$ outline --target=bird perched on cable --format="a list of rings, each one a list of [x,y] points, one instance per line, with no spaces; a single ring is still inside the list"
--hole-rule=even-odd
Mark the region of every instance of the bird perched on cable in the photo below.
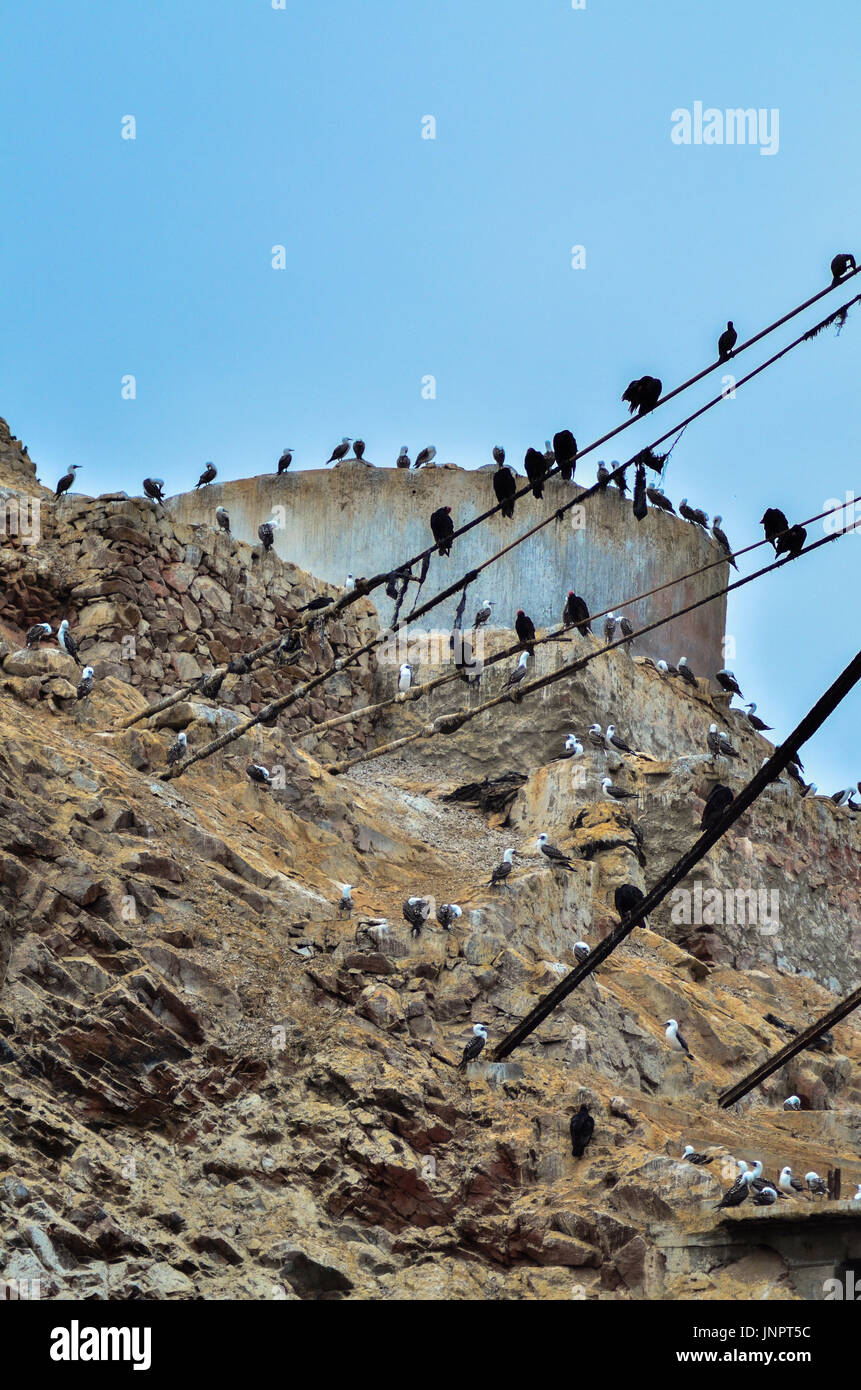
[[[687,1161],[698,1166],[711,1164],[716,1156],[694,1151],[693,1146],[689,1144],[685,1146],[682,1158]]]
[[[720,362],[724,362],[732,355],[738,336],[732,321],[728,321],[726,329],[720,336],[718,342],[718,358]]]
[[[227,671],[220,671],[216,670],[208,675],[201,678],[197,688],[200,693],[207,697],[212,698],[217,696],[223,683],[226,678]]]
[[[495,867],[492,872],[492,876],[487,886],[492,887],[505,882],[513,870],[513,860],[515,852],[514,848],[506,848],[503,854],[503,858],[500,864]]]
[[[444,506],[435,510],[430,516],[430,525],[440,556],[449,556],[451,552],[451,547],[454,530],[454,524],[452,519],[450,506]]]
[[[577,626],[580,635],[585,636],[592,631],[589,610],[583,598],[576,595],[574,591],[569,591],[563,607],[562,622],[565,627]]]
[[[679,660],[678,673],[681,678],[695,689],[698,688],[697,678],[691,669],[688,663],[687,658],[683,656]]]
[[[570,1120],[570,1133],[573,1157],[578,1159],[584,1156],[586,1148],[592,1139],[594,1131],[594,1121],[586,1104],[582,1104],[576,1114]]]
[[[623,496],[627,494],[628,488],[626,478],[627,465],[619,471],[616,471],[617,466],[614,461],[614,470],[612,476],[612,480],[615,486],[619,489]]]
[[[439,904],[436,910],[436,918],[441,927],[446,931],[450,931],[454,922],[462,916],[462,910],[457,904]]]
[[[326,466],[331,463],[335,462],[339,462],[345,457],[349,450],[349,447],[352,441],[350,437],[342,437],[341,442],[333,448],[332,452],[329,458],[326,462]]]
[[[764,529],[766,540],[776,548],[777,539],[780,534],[788,529],[789,524],[784,513],[779,508],[766,508],[760,523]]]
[[[661,488],[657,487],[647,486],[646,493],[648,500],[656,507],[665,512],[671,513],[675,515],[675,509],[670,501],[665,497]]]
[[[212,462],[207,462],[203,471],[195,485],[195,490],[201,487],[210,485],[214,480],[217,475],[217,470],[215,466]]]
[[[277,467],[277,474],[280,475],[288,470],[292,462],[292,449],[288,447],[283,450],[278,460]]]
[[[579,941],[574,944],[573,950],[576,960],[580,963],[584,962],[588,957],[590,953],[590,948],[587,942]]]
[[[472,629],[476,630],[488,622],[492,615],[492,609],[495,603],[493,600],[485,600],[480,608],[476,612]]]
[[[545,461],[545,465],[548,470],[552,468],[556,462],[556,456],[550,440],[545,440],[545,448],[543,456]]]
[[[565,481],[570,481],[574,475],[576,464],[577,446],[575,438],[570,430],[565,429],[554,434],[552,444],[552,450],[561,475]]]
[[[603,631],[605,639],[608,643],[612,641],[616,628],[616,620],[613,613],[609,612],[605,618],[603,625]]]
[[[705,529],[708,524],[708,517],[706,513],[698,508],[689,507],[687,503],[687,499],[683,498],[679,505],[679,513],[684,519]]]
[[[252,763],[246,767],[246,774],[249,779],[256,784],[261,785],[267,785],[271,783],[272,779],[272,775],[264,766]]]
[[[743,699],[743,697],[734,673],[727,668],[723,668],[715,674],[715,679],[722,689]]]
[[[502,515],[509,519],[513,518],[516,492],[517,488],[515,477],[510,468],[504,465],[504,450],[498,447],[494,449],[494,456],[497,460],[497,470],[493,476],[493,483],[494,491],[497,501],[500,505]],[[497,453],[502,455],[502,459],[497,458]]]
[[[330,606],[335,602],[334,597],[321,595],[296,609],[297,614],[307,611],[318,611]]]
[[[364,440],[358,439],[353,442],[353,450],[355,458],[362,461],[366,446]]]
[[[265,522],[258,525],[258,536],[263,546],[264,552],[271,550],[274,544],[274,531],[273,526],[269,523]]]
[[[83,668],[81,675],[81,679],[77,687],[76,694],[76,699],[79,701],[89,696],[92,690],[94,682],[94,668],[88,665]]]
[[[227,510],[222,506],[216,507],[215,518],[219,529],[230,535],[230,519]]]
[[[734,800],[734,796],[731,790],[724,785],[718,783],[711,790],[706,799],[701,821],[701,828],[707,829],[721,818]]]
[[[615,726],[612,724],[607,727],[606,737],[612,746],[621,752],[626,754],[633,755],[635,751],[622,739],[616,733]]]
[[[625,790],[614,785],[610,777],[605,777],[602,781],[602,789],[606,797],[611,800],[637,799],[637,793]]]
[[[801,1102],[798,1096],[794,1094],[788,1097],[787,1097],[783,1104],[783,1110],[796,1111],[801,1109]]]
[[[738,569],[732,550],[725,532],[721,528],[722,516],[716,515],[713,520],[711,529],[711,533],[722,549],[724,551],[729,562],[732,567]]]
[[[77,644],[70,631],[68,620],[64,619],[60,624],[57,633],[57,639],[59,647],[79,665],[82,664],[79,657]]]
[[[830,268],[833,277],[832,282],[832,286],[836,285],[842,279],[846,276],[848,272],[856,270],[856,262],[854,256],[850,253],[840,253],[832,259]]]
[[[517,665],[510,673],[503,688],[506,689],[512,688],[512,699],[517,697],[516,687],[526,678],[528,669],[528,663],[530,659],[530,652],[524,651],[521,655]]]
[[[533,494],[536,499],[541,499],[543,495],[543,483],[547,468],[545,461],[541,453],[530,447],[526,452],[524,463],[525,471],[531,485]]]
[[[164,484],[164,480],[156,478],[145,478],[143,481],[143,489],[147,497],[159,504],[164,504],[163,490]]]
[[[734,758],[739,758],[739,753],[734,748],[724,732],[719,732],[716,724],[712,723],[707,734],[707,747],[714,757],[720,756]]]
[[[621,920],[623,920],[636,911],[645,898],[643,891],[633,884],[621,884],[614,891],[614,904]],[[649,928],[648,918],[644,917],[634,925],[643,928]]]
[[[679,1031],[679,1026],[677,1020],[671,1019],[666,1022],[665,1038],[671,1049],[682,1051],[692,1062],[694,1059],[684,1038]]]
[[[746,717],[751,726],[758,732],[771,731],[773,726],[769,726],[760,718],[755,713],[757,707],[756,703],[752,702],[746,706],[747,713]]]
[[[458,1069],[464,1069],[469,1062],[476,1060],[486,1044],[488,1025],[478,1024],[473,1025],[474,1037],[465,1045],[461,1061],[458,1065]]]
[[[410,924],[412,937],[418,937],[429,916],[431,909],[431,903],[429,899],[417,896],[412,896],[404,902],[402,911],[404,919]]]
[[[796,558],[803,549],[807,538],[807,533],[805,528],[798,523],[789,528],[775,540],[774,547],[776,556],[784,554],[789,558]]]
[[[569,855],[560,850],[557,846],[549,842],[548,836],[543,832],[538,836],[537,843],[538,849],[553,866],[573,871],[573,867]]]
[[[430,465],[433,461],[436,455],[436,446],[430,445],[422,449],[416,457],[414,464],[415,469]]]
[[[398,692],[405,692],[411,688],[413,681],[413,669],[410,663],[402,663],[399,668],[398,683]]]
[[[58,498],[70,489],[74,482],[76,472],[82,465],[72,465],[68,471],[60,478],[56,486],[55,493],[55,498]]]
[[[401,448],[396,463],[396,467],[402,469],[409,469],[411,465],[411,462],[408,451],[408,446],[401,446]]]
[[[515,632],[521,644],[525,645],[530,655],[534,655],[534,649],[533,645],[536,634],[533,622],[522,609],[518,609],[515,620]]]
[[[27,648],[31,649],[38,646],[40,642],[54,633],[51,625],[45,622],[39,622],[30,627],[26,635],[25,644]]]
[[[642,416],[653,409],[660,398],[662,390],[662,383],[659,379],[647,376],[631,382],[622,396],[622,401],[628,403],[630,414],[638,413]]]

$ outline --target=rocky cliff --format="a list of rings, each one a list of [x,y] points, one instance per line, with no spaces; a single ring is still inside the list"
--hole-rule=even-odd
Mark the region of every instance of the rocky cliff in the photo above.
[[[861,1178],[861,1027],[852,1016],[730,1112],[717,1108],[716,1093],[786,1040],[772,1017],[802,1028],[858,979],[858,826],[849,813],[779,786],[753,808],[701,866],[705,886],[781,890],[757,922],[674,921],[669,907],[631,937],[505,1064],[456,1065],[476,1020],[497,1040],[567,971],[578,939],[594,944],[616,923],[612,892],[619,882],[651,883],[696,835],[703,795],[716,776],[738,785],[768,750],[706,687],[684,688],[626,650],[596,660],[574,681],[462,730],[332,776],[326,765],[415,728],[423,706],[402,703],[377,720],[363,714],[316,739],[311,727],[393,693],[393,668],[370,661],[347,669],[271,727],[258,727],[171,783],[158,778],[177,727],[193,746],[336,656],[352,652],[376,622],[367,600],[310,639],[293,669],[268,663],[226,681],[216,701],[193,695],[150,723],[120,726],[162,692],[277,633],[314,593],[332,591],[277,557],[165,515],[140,498],[44,499],[38,544],[11,535],[2,549],[0,703],[0,1281],[56,1298],[428,1299],[809,1298],[858,1236],[850,1203],[782,1202],[803,1225],[805,1260],[798,1258],[783,1210],[713,1211],[737,1157],[803,1173],[841,1167],[844,1198]],[[54,645],[20,651],[30,621],[68,616],[97,678],[88,701],[74,699],[77,669]],[[559,758],[565,733],[614,718],[636,754]],[[413,938],[400,912],[409,893],[464,908],[451,932],[431,923]],[[712,719],[731,728],[742,758],[716,770],[702,740]],[[567,1121],[584,1100],[596,1118],[595,1138],[581,1161],[571,1156]],[[541,828],[572,852],[572,872],[554,871],[534,849]],[[256,787],[243,774],[250,756],[283,770],[277,787]],[[489,888],[490,871],[510,844],[520,852],[507,887]],[[613,806],[598,796],[604,767],[637,797]],[[36,487],[14,448],[15,467],[0,470],[9,495]],[[680,1019],[695,1062],[666,1049],[666,1018]],[[433,697],[432,714],[475,697],[458,683]],[[686,1142],[715,1155],[705,1168],[680,1161]],[[355,884],[353,915],[338,912],[341,883]],[[481,678],[484,694],[505,677],[495,666]],[[798,1113],[781,1109],[791,1090],[803,1100]]]

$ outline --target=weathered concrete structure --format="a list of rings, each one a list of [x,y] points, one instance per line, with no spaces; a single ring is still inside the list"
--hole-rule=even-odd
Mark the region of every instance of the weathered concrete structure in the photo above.
[[[184,524],[212,521],[218,504],[228,509],[233,535],[256,545],[258,524],[267,520],[275,525],[275,549],[281,556],[329,583],[343,584],[346,574],[370,575],[397,564],[430,544],[429,516],[438,506],[449,505],[456,525],[462,525],[494,504],[490,471],[442,467],[410,473],[352,462],[327,470],[311,470],[278,476],[267,474],[217,485],[170,499],[170,510]],[[468,605],[468,619],[486,596],[496,598],[495,624],[510,629],[518,607],[524,607],[538,627],[558,624],[565,595],[571,587],[583,595],[593,612],[615,604],[639,627],[716,591],[726,583],[727,566],[720,566],[639,603],[627,606],[627,598],[703,566],[718,556],[717,545],[697,527],[651,509],[642,523],[635,520],[629,502],[613,486],[584,504],[582,528],[575,530],[571,514],[547,527],[492,566],[477,582]],[[513,522],[496,515],[456,542],[450,559],[434,558],[422,597],[431,597],[572,498],[572,486],[556,479],[546,483],[543,501],[528,497],[519,502]],[[654,657],[686,655],[695,672],[712,675],[721,667],[726,601],[721,598],[643,639],[636,650]],[[457,606],[455,598],[431,613],[421,626],[447,631]],[[383,622],[389,621],[392,606],[380,590],[373,596]]]

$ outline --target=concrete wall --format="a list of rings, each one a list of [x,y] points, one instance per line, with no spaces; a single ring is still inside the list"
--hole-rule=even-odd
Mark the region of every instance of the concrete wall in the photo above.
[[[413,472],[374,468],[353,461],[334,468],[254,477],[212,486],[171,499],[170,508],[182,523],[212,521],[218,504],[229,510],[233,534],[255,544],[259,522],[280,520],[275,543],[277,553],[322,579],[341,585],[348,573],[365,577],[398,564],[430,543],[429,517],[438,506],[449,505],[456,525],[462,525],[493,503],[492,472],[443,467]],[[638,524],[629,503],[613,487],[585,503],[585,527],[574,530],[569,516],[550,525],[494,565],[473,586],[467,603],[468,620],[485,597],[496,598],[495,625],[511,628],[517,608],[524,607],[539,628],[558,623],[565,594],[573,587],[595,612],[704,564],[718,555],[715,543],[696,527],[653,510]],[[497,515],[454,544],[451,558],[434,557],[422,598],[438,592],[572,497],[572,485],[555,480],[546,484],[543,502],[529,496],[518,503],[513,522]],[[698,675],[713,675],[721,666],[726,600],[720,599],[642,641],[637,651],[675,661],[684,654]],[[624,610],[637,626],[715,591],[725,583],[726,565]],[[457,605],[453,598],[424,620],[430,629],[448,629]],[[372,597],[385,623],[393,607],[379,589]]]

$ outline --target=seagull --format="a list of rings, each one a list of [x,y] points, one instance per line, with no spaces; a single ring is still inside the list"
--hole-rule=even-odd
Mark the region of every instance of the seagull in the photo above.
[[[569,871],[573,871],[573,867],[569,856],[548,840],[548,836],[543,832],[538,836],[537,845],[539,850],[553,866],[563,868]]]
[[[292,449],[288,447],[283,450],[277,464],[277,474],[280,475],[288,470],[292,462]]]
[[[732,549],[725,533],[721,528],[722,516],[716,515],[713,520],[711,530],[712,535],[724,551],[730,564],[733,568],[738,569],[738,567],[733,556]]]
[[[573,950],[577,961],[581,963],[587,959],[590,953],[590,948],[588,944],[582,941],[579,941],[574,944]]]
[[[163,494],[164,480],[157,478],[145,478],[143,481],[143,489],[147,497],[154,501],[163,505],[164,501]]]
[[[475,1060],[481,1053],[487,1040],[487,1033],[488,1025],[478,1023],[473,1026],[474,1037],[465,1045],[461,1061],[457,1069],[463,1069],[470,1062]]]
[[[576,1158],[582,1158],[588,1145],[593,1137],[594,1127],[594,1120],[590,1113],[586,1104],[582,1104],[579,1110],[572,1118],[570,1122],[570,1133],[572,1145],[572,1155]]]
[[[68,471],[61,477],[56,486],[55,494],[55,498],[59,498],[63,494],[68,491],[75,481],[75,473],[82,465],[72,465]]]
[[[646,490],[646,494],[649,501],[656,507],[665,512],[671,513],[675,515],[675,509],[670,501],[664,495],[662,489],[658,487],[648,486]]]
[[[404,919],[410,924],[412,937],[418,937],[421,933],[422,928],[426,923],[431,910],[431,903],[429,899],[417,896],[412,896],[405,901],[402,911]]]
[[[798,1111],[801,1107],[801,1103],[800,1098],[794,1094],[786,1098],[783,1104],[783,1109],[786,1111]]]
[[[734,673],[725,668],[716,673],[715,679],[722,689],[743,699],[742,693],[739,687]]]
[[[339,462],[345,457],[349,450],[349,447],[352,441],[350,437],[342,437],[341,442],[333,448],[332,452],[329,458],[326,462],[326,466],[333,462]]]
[[[408,446],[405,445],[401,447],[396,463],[396,467],[402,469],[409,469],[411,465],[411,461],[409,457]]]
[[[683,680],[694,688],[698,688],[697,678],[688,665],[687,658],[683,656],[679,661],[678,671]]]
[[[608,750],[608,745],[605,737],[602,732],[600,724],[595,723],[590,726],[587,732],[586,736],[589,742],[595,747],[605,752]]]
[[[508,848],[504,850],[502,862],[493,869],[491,879],[487,886],[494,886],[505,881],[511,873],[513,869],[513,858],[516,851],[512,848]]]
[[[611,611],[605,618],[603,628],[605,639],[608,643],[612,641],[617,626],[615,617]]]
[[[88,697],[92,690],[94,681],[94,668],[88,665],[84,667],[81,675],[81,679],[77,687],[76,696],[78,701]]]
[[[218,527],[226,533],[230,535],[230,523],[229,514],[223,506],[219,506],[215,512],[215,517]]]
[[[828,1185],[819,1176],[814,1170],[805,1174],[805,1181],[810,1192],[815,1196],[820,1196],[827,1197],[829,1193]]]
[[[728,787],[718,783],[711,790],[706,799],[701,821],[701,828],[707,829],[723,816],[725,812],[734,800],[734,795]]]
[[[264,766],[252,763],[246,769],[246,774],[251,781],[258,784],[269,784],[272,779],[271,774]]]
[[[352,897],[352,885],[346,884],[341,884],[341,891],[342,895],[338,904],[338,913],[344,915],[349,915],[353,912],[354,904]]]
[[[169,748],[166,757],[167,766],[172,766],[183,759],[187,751],[187,736],[185,732],[181,731]]]
[[[668,1044],[672,1049],[679,1050],[685,1053],[689,1060],[693,1061],[694,1059],[688,1048],[685,1040],[679,1031],[679,1026],[677,1020],[671,1019],[667,1021],[665,1035]]]
[[[687,506],[687,498],[683,498],[679,505],[679,513],[684,519],[705,529],[708,524],[708,517],[706,513],[700,509]]]
[[[695,1152],[692,1145],[688,1144],[685,1147],[682,1158],[695,1165],[707,1165],[713,1162],[715,1155],[710,1155],[703,1153]]]
[[[785,1166],[781,1171],[778,1181],[778,1187],[789,1195],[794,1191],[801,1192],[805,1189],[802,1181],[793,1177],[791,1167]]]
[[[719,361],[724,362],[732,355],[738,336],[732,321],[728,321],[726,329],[720,336],[718,342],[718,355]]]
[[[756,703],[752,702],[745,706],[748,712],[746,716],[748,721],[757,732],[771,731],[772,727],[765,724],[755,713],[757,707]]]
[[[614,905],[622,921],[636,910],[645,897],[643,891],[633,884],[622,884],[616,887],[614,895]],[[648,918],[644,917],[634,925],[641,928],[649,928]]]
[[[610,777],[605,777],[602,781],[602,788],[607,798],[612,800],[637,799],[637,793],[625,790],[614,785]]]
[[[412,667],[409,663],[404,663],[399,666],[398,687],[399,692],[403,692],[409,690],[412,685],[413,674]]]
[[[60,625],[57,634],[58,645],[65,652],[79,665],[83,664],[79,660],[77,644],[69,631],[68,619],[63,619]]]
[[[436,910],[436,917],[438,922],[443,929],[449,931],[456,920],[462,916],[462,910],[458,905],[452,904],[440,904]]]
[[[206,463],[204,470],[195,486],[195,491],[202,486],[207,486],[211,484],[217,475],[217,470],[211,461]]]
[[[627,754],[634,755],[634,750],[620,738],[616,735],[615,726],[611,724],[607,727],[606,738],[615,748],[623,753]]]
[[[39,643],[47,637],[53,635],[53,630],[51,625],[45,622],[39,622],[30,627],[26,635],[25,643],[27,648],[33,648],[39,645]]]
[[[426,447],[420,451],[415,460],[414,468],[418,469],[423,466],[427,466],[431,464],[436,455],[436,447],[432,445]]]
[[[274,531],[273,526],[269,523],[265,522],[258,525],[258,536],[263,546],[264,553],[270,551],[274,544]]]
[[[488,622],[492,615],[492,609],[495,603],[493,600],[485,600],[480,609],[476,612],[473,626],[475,630]]]

